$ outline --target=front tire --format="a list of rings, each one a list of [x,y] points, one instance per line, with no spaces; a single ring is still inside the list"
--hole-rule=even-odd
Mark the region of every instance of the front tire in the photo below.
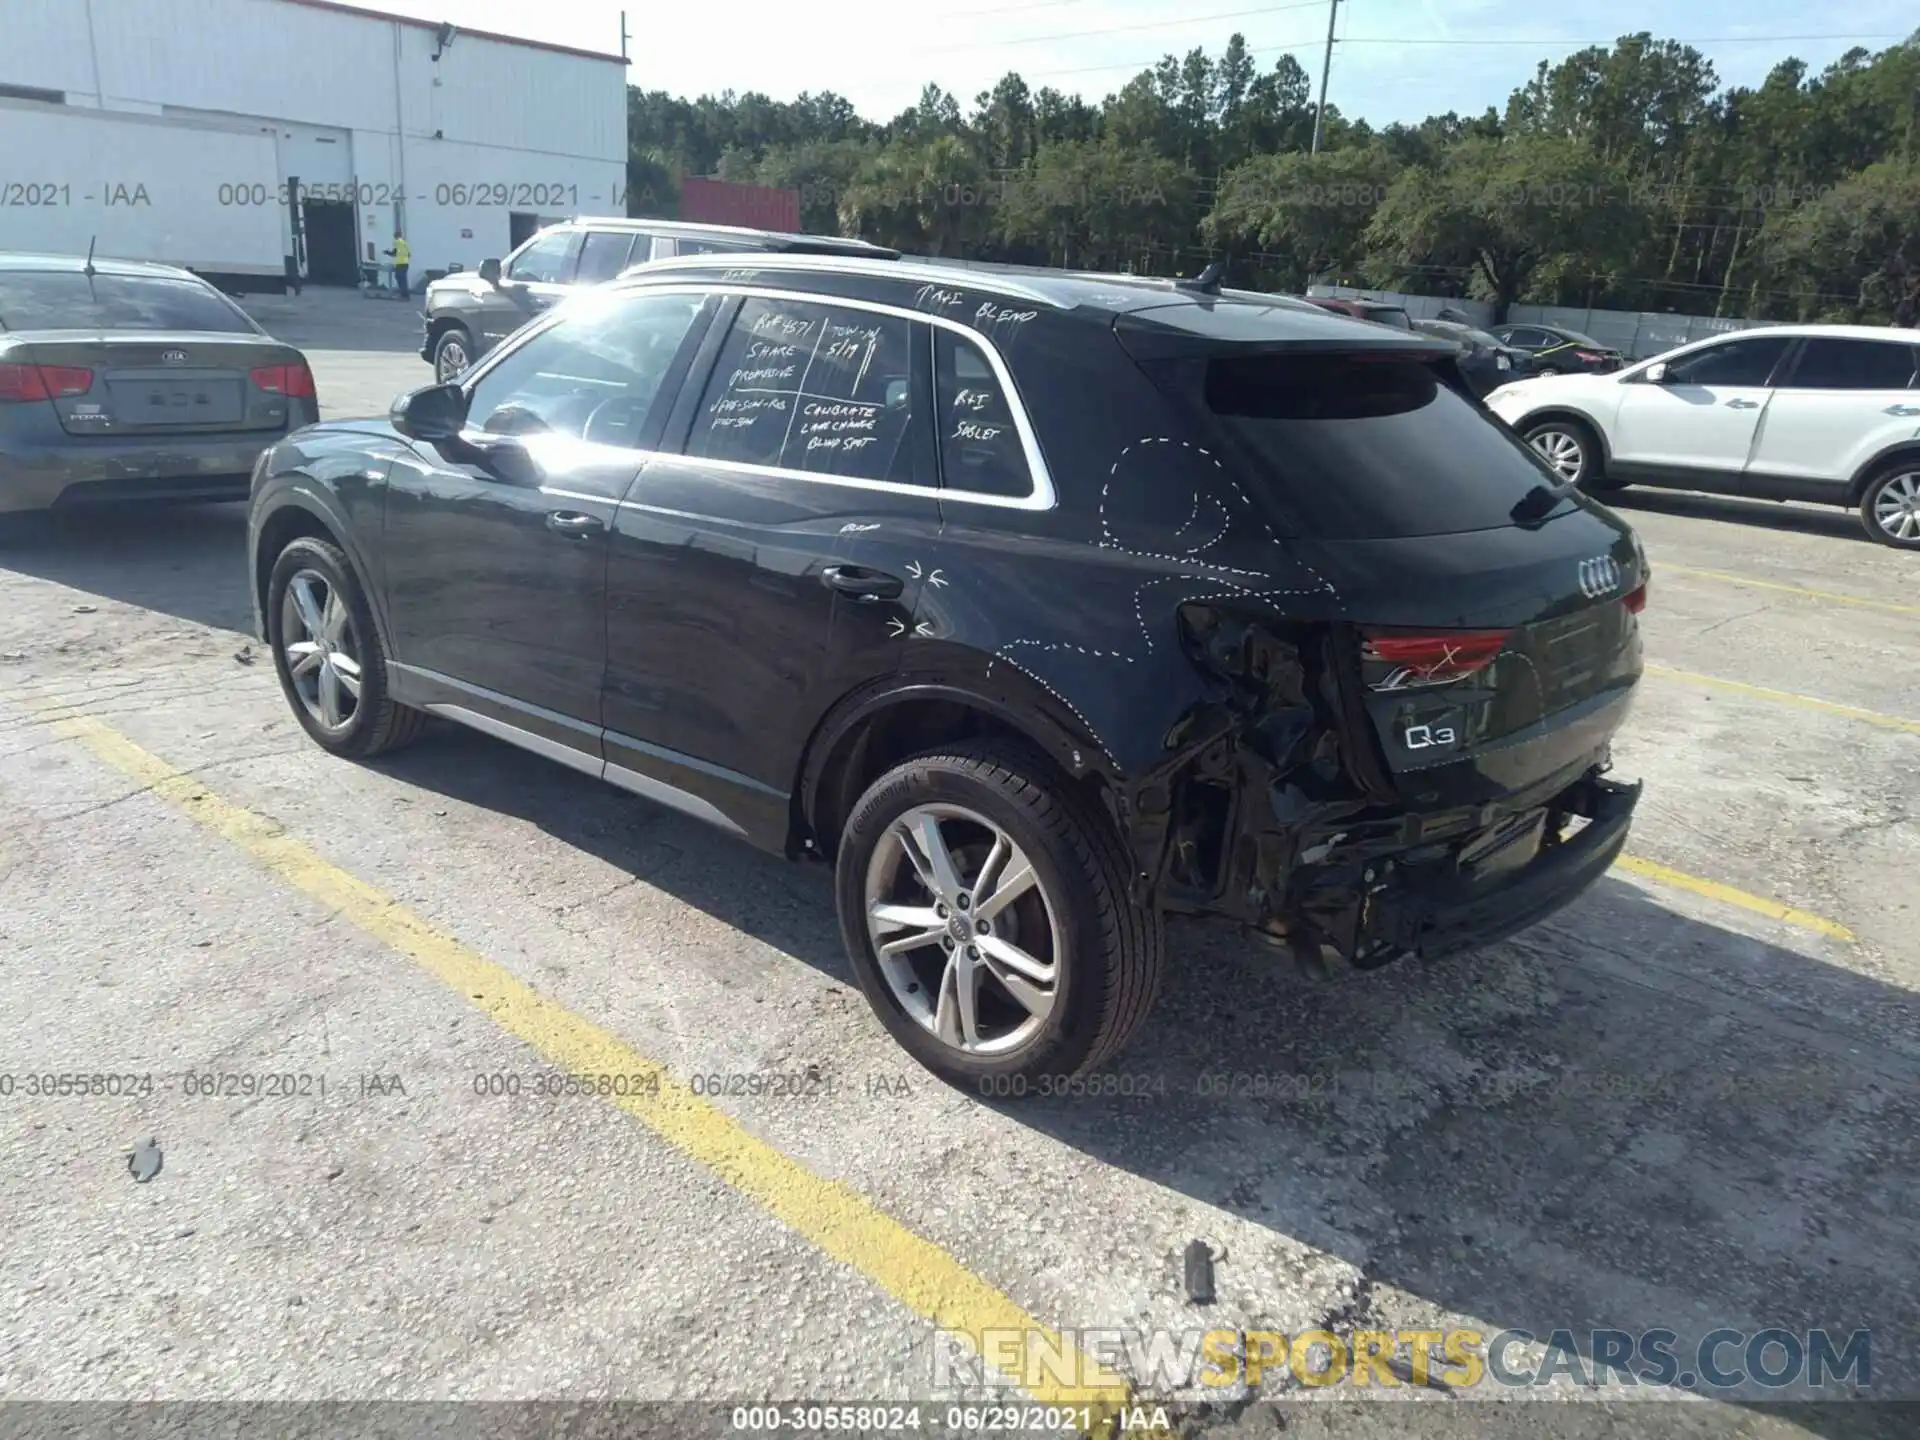
[[[1889,466],[1869,483],[1860,501],[1859,515],[1867,534],[1878,543],[1905,550],[1920,550],[1920,464],[1910,459]]]
[[[886,1029],[925,1067],[951,1082],[987,1094],[1030,1094],[1029,1086],[1096,1068],[1122,1047],[1149,1011],[1158,987],[1161,961],[1160,916],[1128,897],[1133,868],[1115,828],[1040,757],[1014,745],[970,744],[909,760],[879,777],[854,805],[838,845],[836,885],[841,932],[861,987]]]
[[[1546,461],[1563,483],[1570,483],[1588,494],[1605,494],[1625,488],[1621,483],[1607,480],[1603,471],[1601,443],[1590,427],[1576,420],[1553,418],[1532,423],[1523,431],[1523,440]]]
[[[389,698],[387,663],[370,606],[342,550],[314,537],[292,540],[277,558],[269,579],[265,611],[270,645],[280,685],[297,719],[312,740],[337,756],[366,759],[413,742],[424,727],[427,716]]]
[[[474,345],[471,335],[463,326],[455,325],[445,330],[434,344],[433,361],[436,383],[444,384],[455,379],[474,363]]]

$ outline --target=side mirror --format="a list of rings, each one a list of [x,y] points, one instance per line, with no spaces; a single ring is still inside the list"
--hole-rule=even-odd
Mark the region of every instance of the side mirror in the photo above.
[[[482,281],[496,287],[500,284],[502,274],[501,263],[498,258],[486,258],[481,261],[477,272]]]
[[[1669,368],[1666,362],[1657,362],[1651,366],[1644,372],[1643,377],[1647,382],[1658,385],[1667,383],[1669,372]]]
[[[389,419],[395,430],[408,437],[430,442],[444,442],[458,437],[466,419],[467,399],[456,384],[446,383],[422,388],[397,397],[391,409]]]

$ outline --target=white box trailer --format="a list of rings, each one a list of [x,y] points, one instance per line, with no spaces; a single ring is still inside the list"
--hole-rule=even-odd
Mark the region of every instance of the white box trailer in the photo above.
[[[291,228],[272,135],[256,129],[77,106],[0,99],[0,250],[85,254],[91,245],[97,256],[156,261],[183,266],[235,289],[257,278],[277,289],[285,274]]]

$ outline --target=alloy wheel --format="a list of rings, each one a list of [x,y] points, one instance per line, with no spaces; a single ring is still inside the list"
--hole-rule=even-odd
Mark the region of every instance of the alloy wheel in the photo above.
[[[1885,534],[1903,542],[1920,541],[1920,471],[1900,473],[1882,485],[1874,499],[1872,510],[1874,521]]]
[[[282,653],[296,694],[311,717],[331,733],[347,729],[358,711],[362,673],[358,636],[346,601],[323,574],[307,568],[293,574],[282,599],[281,626]]]
[[[465,370],[470,362],[464,343],[458,336],[450,335],[442,340],[436,352],[436,378],[438,382],[445,383],[454,379]]]
[[[1534,450],[1541,455],[1564,481],[1572,482],[1579,477],[1584,461],[1584,450],[1578,438],[1567,431],[1555,429],[1544,429],[1532,435],[1529,442]]]
[[[901,1010],[947,1046],[969,1055],[988,1056],[1019,1049],[1044,1027],[1058,999],[1061,978],[1058,910],[1027,855],[1005,830],[975,810],[945,802],[914,807],[893,822],[874,849],[864,882],[868,931],[883,976]]]

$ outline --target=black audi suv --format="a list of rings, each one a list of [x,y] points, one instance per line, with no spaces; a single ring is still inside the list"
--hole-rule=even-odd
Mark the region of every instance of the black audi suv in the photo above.
[[[1481,407],[1456,369],[1456,345],[1215,286],[826,257],[738,255],[669,261],[565,302],[461,378],[400,397],[387,420],[333,421],[298,432],[264,456],[254,475],[249,548],[258,625],[298,722],[329,752],[362,758],[416,739],[431,714],[451,718],[734,832],[759,848],[831,866],[850,961],[883,1024],[929,1068],[959,1082],[1073,1074],[1111,1057],[1147,1013],[1161,968],[1163,915],[1198,912],[1237,920],[1318,975],[1486,945],[1558,910],[1597,878],[1622,849],[1639,789],[1605,778],[1638,678],[1647,563],[1626,523],[1567,485]]]

